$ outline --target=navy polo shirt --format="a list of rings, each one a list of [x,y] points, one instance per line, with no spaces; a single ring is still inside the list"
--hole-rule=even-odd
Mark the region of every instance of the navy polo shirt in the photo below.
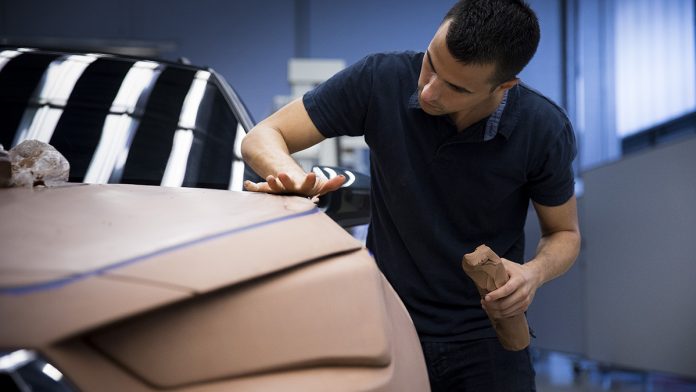
[[[461,268],[461,258],[481,244],[486,244],[502,257],[521,263],[524,251],[524,226],[530,199],[550,207],[562,204],[574,195],[574,180],[571,163],[576,153],[573,129],[564,111],[539,93],[523,85],[511,88],[500,106],[492,115],[459,132],[449,116],[432,116],[420,109],[417,98],[417,82],[424,53],[405,52],[370,55],[339,73],[304,96],[303,101],[311,119],[325,137],[364,135],[370,149],[371,197],[372,216],[368,232],[367,245],[382,271],[404,302],[422,340],[456,341],[496,336],[480,303],[480,296],[475,286]]]

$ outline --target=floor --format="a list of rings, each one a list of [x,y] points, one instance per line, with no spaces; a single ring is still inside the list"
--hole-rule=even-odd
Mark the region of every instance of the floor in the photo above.
[[[696,392],[696,379],[688,380],[672,375],[657,373],[620,369],[608,366],[575,356],[561,353],[538,350],[534,350],[533,355],[537,377],[537,391],[542,392],[594,392],[607,391],[630,392]]]

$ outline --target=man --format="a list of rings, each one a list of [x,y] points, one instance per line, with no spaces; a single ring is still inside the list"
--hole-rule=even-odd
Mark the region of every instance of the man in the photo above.
[[[326,180],[304,172],[288,155],[331,137],[342,135],[364,135],[371,152],[372,214],[367,243],[380,268],[406,304],[421,339],[433,391],[527,391],[535,389],[533,368],[527,350],[516,352],[503,350],[487,317],[504,318],[525,313],[538,287],[568,270],[578,254],[580,240],[571,164],[576,151],[572,127],[563,111],[546,98],[520,83],[516,76],[534,55],[540,37],[536,14],[520,0],[461,0],[448,12],[425,53],[395,53],[370,55],[258,124],[245,139],[241,148],[245,159],[267,182],[244,184],[248,191],[297,194],[313,197],[339,188],[345,179],[340,177]],[[486,244],[503,258],[510,281],[481,300],[473,283],[460,268],[461,257],[481,244]],[[524,223],[531,198],[543,232],[535,257],[523,264]]]

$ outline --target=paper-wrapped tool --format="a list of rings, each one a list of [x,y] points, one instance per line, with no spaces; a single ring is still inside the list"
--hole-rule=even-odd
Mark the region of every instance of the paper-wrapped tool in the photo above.
[[[509,278],[502,261],[497,254],[485,245],[480,245],[474,252],[464,255],[462,262],[462,266],[465,272],[475,283],[482,298],[490,292],[504,285]],[[523,314],[508,318],[496,319],[489,316],[492,324],[501,343],[505,349],[513,351],[518,351],[527,347],[530,342],[530,336],[526,316]]]

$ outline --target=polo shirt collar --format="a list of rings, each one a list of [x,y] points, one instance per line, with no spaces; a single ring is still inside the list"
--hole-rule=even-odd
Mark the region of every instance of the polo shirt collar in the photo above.
[[[489,117],[486,123],[482,141],[487,141],[493,139],[498,133],[508,139],[514,129],[514,126],[517,121],[516,105],[519,92],[518,85],[506,91],[501,102],[495,111]],[[411,109],[417,109],[422,110],[418,99],[418,89],[409,98],[407,107]],[[451,120],[448,115],[446,120]]]

